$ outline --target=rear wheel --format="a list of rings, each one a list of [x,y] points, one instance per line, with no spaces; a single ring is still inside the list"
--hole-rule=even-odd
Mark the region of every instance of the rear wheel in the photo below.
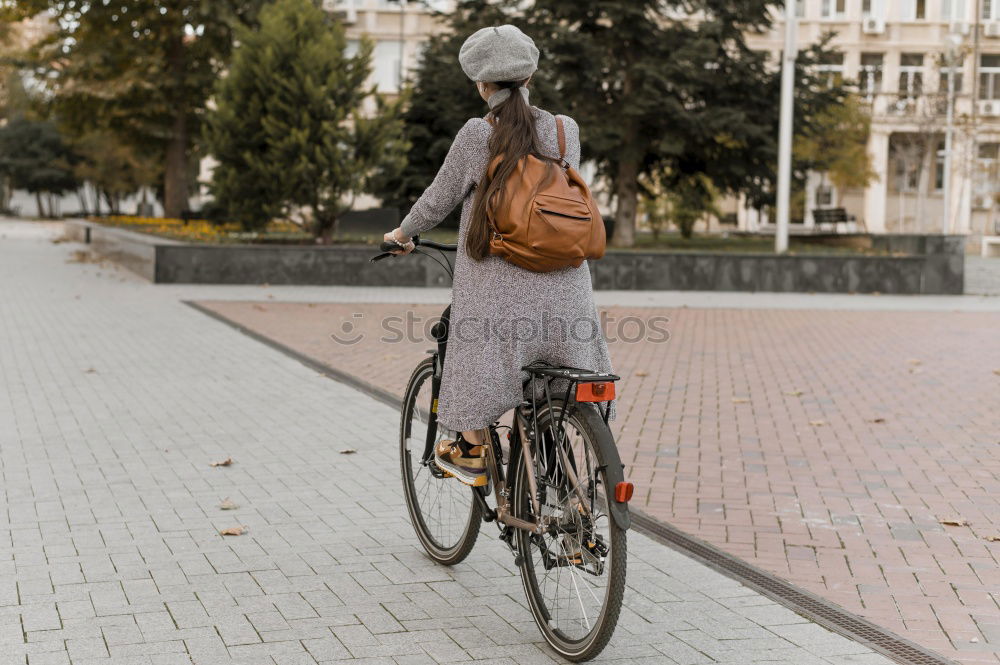
[[[606,424],[591,404],[576,404],[564,419],[558,447],[549,433],[550,417],[557,422],[564,405],[553,401],[551,414],[546,406],[539,414],[539,430],[545,432],[537,456],[536,475],[540,498],[539,511],[547,526],[540,535],[521,530],[517,531],[517,546],[521,555],[521,574],[530,609],[548,644],[563,657],[576,662],[592,659],[602,651],[615,630],[624,592],[627,551],[626,535],[610,515],[608,483],[598,437],[612,437]],[[512,509],[514,516],[528,520],[536,519],[523,456],[516,467]]]
[[[434,560],[445,565],[453,565],[465,559],[474,546],[482,521],[482,512],[479,504],[472,495],[473,489],[446,475],[434,464],[432,458],[426,462],[422,459],[429,429],[433,429],[432,436],[435,446],[441,439],[454,438],[455,433],[438,427],[431,419],[434,358],[430,357],[417,365],[407,385],[401,414],[400,443],[401,472],[405,497],[412,524],[423,547]]]

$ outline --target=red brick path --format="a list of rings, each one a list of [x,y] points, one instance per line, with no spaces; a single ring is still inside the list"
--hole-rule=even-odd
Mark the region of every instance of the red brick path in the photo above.
[[[614,367],[623,377],[616,432],[629,475],[638,486],[636,504],[656,516],[950,658],[967,663],[1000,664],[1000,543],[987,540],[1000,535],[1000,313],[951,313],[608,308],[610,316],[670,317],[668,343],[611,343]],[[386,316],[436,317],[441,306],[218,302],[206,304],[224,316],[332,366],[398,394],[429,341],[381,344],[379,322]],[[368,337],[354,345],[337,344],[329,337],[346,321],[361,325]],[[941,519],[967,520],[970,526],[944,526]]]

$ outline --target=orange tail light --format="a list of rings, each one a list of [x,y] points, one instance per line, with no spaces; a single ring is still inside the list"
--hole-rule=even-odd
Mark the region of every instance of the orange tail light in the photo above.
[[[587,382],[578,384],[576,391],[576,400],[582,402],[600,402],[609,401],[615,399],[615,382]]]
[[[620,503],[627,503],[632,497],[634,490],[634,485],[630,482],[623,482],[616,483],[615,490],[615,500]]]

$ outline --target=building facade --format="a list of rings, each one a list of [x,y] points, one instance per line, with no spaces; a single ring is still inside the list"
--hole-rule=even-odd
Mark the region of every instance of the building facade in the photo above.
[[[877,178],[862,190],[838,192],[819,174],[811,175],[807,184],[805,214],[800,227],[813,227],[812,209],[843,206],[858,219],[858,227],[874,232],[943,232],[969,234],[972,238],[1000,233],[1000,211],[997,200],[1000,186],[1000,0],[799,0],[797,7],[797,42],[801,49],[818,41],[827,32],[836,33],[831,43],[840,53],[821,66],[832,76],[855,81],[873,119],[868,149]],[[782,15],[767,34],[748,37],[751,47],[772,52],[774,61],[779,63],[785,28]],[[770,221],[741,208],[738,217],[741,228],[767,230]],[[948,211],[944,207],[946,184],[950,189]],[[952,103],[952,121],[948,123],[948,105]],[[951,151],[945,150],[951,133]]]

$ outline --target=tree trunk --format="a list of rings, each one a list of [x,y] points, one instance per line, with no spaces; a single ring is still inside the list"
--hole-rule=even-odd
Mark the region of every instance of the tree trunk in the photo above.
[[[615,181],[615,193],[617,200],[614,231],[611,244],[615,247],[632,247],[635,243],[636,217],[638,197],[638,177],[639,165],[637,160],[622,160],[618,165]]]
[[[168,218],[180,218],[188,208],[188,154],[189,132],[187,106],[179,102],[175,108],[170,138],[166,149],[164,171],[164,215]],[[185,75],[185,60],[183,36],[183,30],[180,30],[174,39],[168,56],[170,71],[179,92]]]
[[[46,216],[44,211],[42,199],[41,192],[35,192],[36,204],[37,210],[37,214],[39,218],[43,218]]]

